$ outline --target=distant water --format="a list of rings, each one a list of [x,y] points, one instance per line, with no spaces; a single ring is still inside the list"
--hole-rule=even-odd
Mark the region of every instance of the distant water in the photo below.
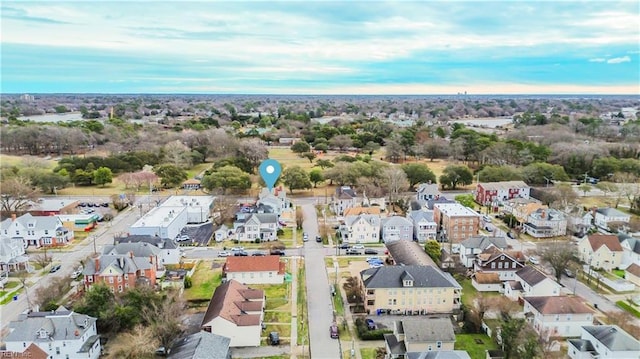
[[[49,114],[32,116],[28,116],[18,117],[18,120],[25,121],[37,122],[42,123],[48,122],[52,123],[59,122],[67,122],[83,120],[81,113],[66,113],[64,114]]]
[[[491,128],[502,127],[509,124],[513,124],[513,118],[509,117],[505,117],[503,118],[493,118],[471,119],[465,119],[450,121],[456,123],[460,123],[472,127],[486,127]]]

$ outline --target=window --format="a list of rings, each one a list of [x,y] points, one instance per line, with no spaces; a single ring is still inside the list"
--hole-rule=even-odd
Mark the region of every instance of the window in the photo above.
[[[498,268],[501,269],[502,269],[503,265],[503,263],[501,262],[498,263]]]
[[[432,345],[429,345],[428,347],[428,351],[432,351],[433,349],[432,350]]]
[[[88,282],[91,282],[89,283],[93,282],[93,276],[88,276]]]
[[[44,234],[47,235],[49,234],[49,231],[48,230],[44,230]]]
[[[512,268],[516,268],[516,262],[512,262]]]
[[[438,349],[442,348],[442,343],[441,341],[437,341],[436,344],[436,348]]]
[[[56,354],[58,354],[59,356],[60,352],[60,347],[56,347]]]
[[[491,264],[491,268],[494,269],[495,269],[496,265],[495,262],[492,262]]]

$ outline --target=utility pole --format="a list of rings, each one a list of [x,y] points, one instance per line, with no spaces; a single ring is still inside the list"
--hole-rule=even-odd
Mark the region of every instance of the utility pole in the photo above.
[[[96,235],[93,235],[93,245],[94,255],[98,254],[97,253],[96,246]]]

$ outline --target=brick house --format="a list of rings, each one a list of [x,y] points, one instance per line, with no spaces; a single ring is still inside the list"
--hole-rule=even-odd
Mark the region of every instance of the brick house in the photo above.
[[[124,291],[137,285],[144,285],[155,286],[157,278],[157,257],[152,256],[148,257],[136,257],[131,253],[127,255],[108,255],[104,254],[94,258],[86,263],[83,270],[85,289],[96,283],[102,283],[106,285],[115,293],[119,293]]]
[[[450,242],[457,243],[478,234],[480,222],[480,214],[458,203],[436,203],[434,206],[434,220],[438,226],[438,230],[441,236],[447,238]]]
[[[529,198],[530,194],[530,188],[524,181],[504,181],[502,182],[496,182],[478,183],[476,188],[475,199],[476,202],[482,205],[496,205],[514,198]]]

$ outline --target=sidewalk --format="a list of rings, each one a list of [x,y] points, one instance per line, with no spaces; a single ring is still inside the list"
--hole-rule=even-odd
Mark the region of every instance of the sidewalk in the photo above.
[[[349,358],[353,357],[348,354],[350,349],[353,349],[355,356],[352,358],[362,359],[360,349],[360,342],[357,338],[357,332],[350,308],[347,299],[346,295],[341,288],[336,288],[337,292],[342,296],[343,305],[344,309],[344,320],[347,324],[350,333],[352,338],[352,342],[350,343],[340,340],[340,344],[342,353],[344,359],[345,355]],[[340,270],[336,255],[332,256],[334,268],[337,268],[336,272],[340,274]],[[340,277],[338,280],[338,287],[340,287],[341,283]]]
[[[297,324],[298,320],[297,313],[298,310],[297,305],[297,291],[298,269],[298,262],[299,258],[293,258],[291,262],[291,272],[292,276],[291,289],[291,304],[292,308],[291,321],[290,348],[291,355],[290,358],[295,359],[297,358]]]

